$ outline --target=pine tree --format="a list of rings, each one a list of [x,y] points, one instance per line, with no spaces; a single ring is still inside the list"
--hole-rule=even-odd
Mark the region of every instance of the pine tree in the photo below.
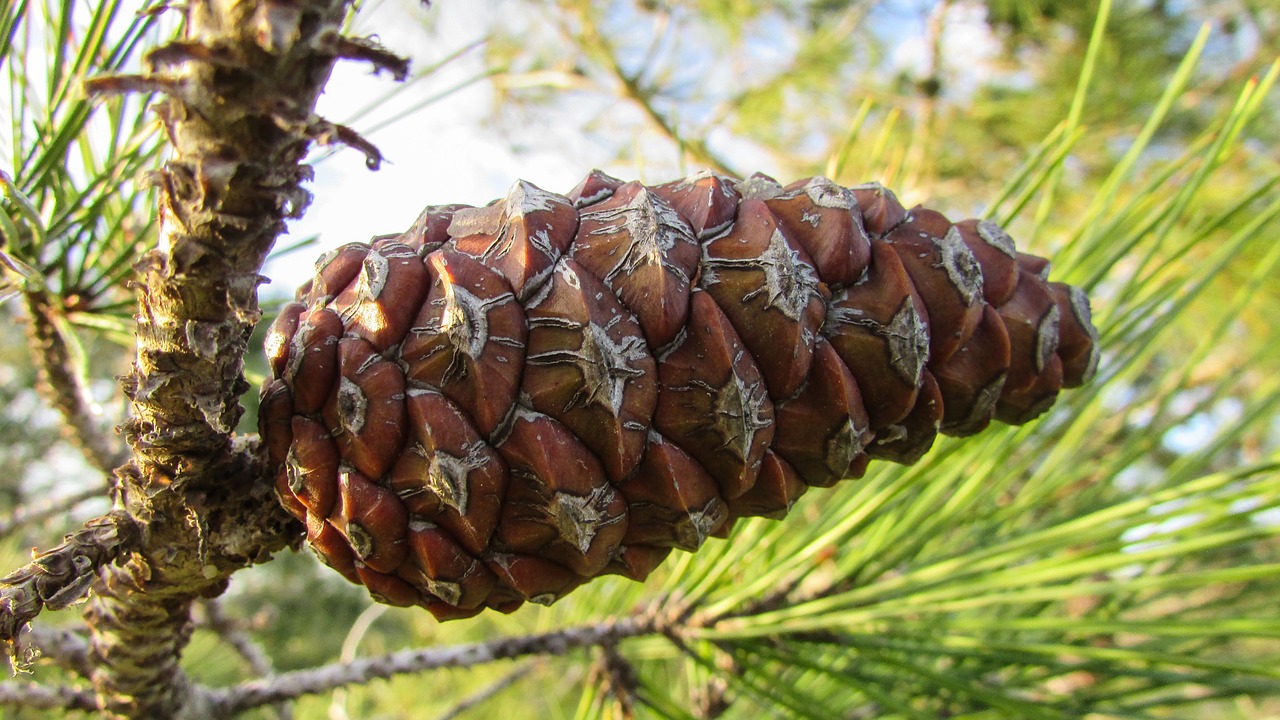
[[[364,659],[276,671],[287,645],[323,646],[327,617],[350,616],[354,596],[314,578],[288,550],[305,530],[276,500],[278,479],[257,436],[238,435],[263,262],[286,222],[306,209],[307,148],[318,142],[352,145],[375,167],[382,156],[354,131],[314,115],[314,104],[335,61],[353,59],[402,77],[405,63],[372,42],[344,36],[344,2],[200,2],[130,16],[119,5],[39,7],[20,1],[0,10],[0,57],[15,95],[0,221],[8,311],[21,316],[39,389],[88,467],[109,478],[112,507],[0,582],[0,631],[36,683],[0,682],[0,701],[35,710],[99,709],[120,717],[221,717],[266,708],[281,716],[317,714],[312,696],[339,691],[410,718],[502,702],[517,716],[564,714],[667,717],[802,716],[1005,717],[1156,716],[1274,701],[1277,477],[1273,416],[1279,400],[1268,297],[1280,253],[1271,241],[1280,211],[1274,160],[1247,150],[1251,119],[1265,111],[1278,66],[1245,83],[1237,99],[1170,161],[1144,154],[1185,91],[1208,36],[1200,36],[1123,155],[1086,198],[1072,191],[1064,170],[1071,149],[1085,137],[1091,74],[1099,61],[1110,4],[1104,2],[1068,120],[1028,157],[983,215],[1018,234],[1061,237],[1053,273],[1094,295],[1103,351],[1098,378],[1036,423],[942,442],[910,468],[871,467],[863,478],[802,498],[784,520],[745,519],[695,553],[678,552],[644,583],[602,579],[546,609],[437,625],[422,612],[392,611],[391,651]],[[272,652],[264,652],[219,601],[233,575],[271,558],[265,599],[289,638],[257,630]],[[133,356],[121,388],[130,408],[119,438],[111,432],[92,381],[113,337]],[[853,132],[828,165],[837,176],[868,160]],[[82,624],[51,628],[40,614],[86,598]],[[426,647],[397,650],[405,632],[432,640]],[[181,12],[180,40],[165,41],[173,12]],[[48,62],[28,60],[45,41],[55,49]],[[384,610],[367,610],[356,627],[366,627]],[[468,668],[445,682],[431,671]],[[43,513],[27,500],[25,517]]]

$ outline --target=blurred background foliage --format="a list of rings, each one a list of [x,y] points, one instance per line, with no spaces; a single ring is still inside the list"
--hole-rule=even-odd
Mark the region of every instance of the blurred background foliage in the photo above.
[[[1056,257],[1054,277],[1089,287],[1105,347],[1100,377],[1035,424],[940,444],[916,467],[876,466],[866,478],[805,496],[785,522],[749,521],[695,555],[676,554],[645,585],[607,578],[555,605],[438,626],[423,612],[381,608],[302,552],[240,574],[219,609],[260,643],[280,671],[406,647],[466,642],[596,621],[655,604],[689,604],[702,621],[677,643],[657,637],[602,651],[394,679],[301,701],[296,717],[679,717],[1256,718],[1280,716],[1280,420],[1280,272],[1280,94],[1272,89],[1280,43],[1280,2],[1273,0],[966,1],[534,0],[417,3],[370,0],[359,9],[357,30],[406,34],[435,52],[403,90],[367,78],[385,97],[351,120],[359,131],[396,127],[428,113],[473,124],[477,155],[494,142],[531,157],[562,146],[581,165],[657,182],[708,166],[743,175],[761,169],[785,181],[821,173],[847,184],[876,180],[958,218],[984,214],[1005,223],[1021,246]],[[124,371],[131,348],[128,267],[154,241],[155,215],[144,179],[164,150],[144,97],[90,102],[79,88],[83,78],[131,66],[173,26],[158,4],[17,1],[0,11],[0,171],[4,171],[4,296],[0,352],[0,560],[16,568],[31,545],[48,545],[74,523],[106,506],[90,493],[103,479],[57,438],[57,418],[38,394],[24,327],[32,293],[49,298],[107,425],[125,412],[111,378]],[[185,660],[194,677],[219,685],[249,676],[250,665],[213,621],[203,624]],[[450,103],[459,88],[481,89],[488,101],[480,118]],[[280,303],[288,288],[270,286],[263,304]],[[57,679],[51,667],[37,666],[36,680]],[[460,199],[412,197],[416,206]],[[319,238],[326,246],[360,238]]]

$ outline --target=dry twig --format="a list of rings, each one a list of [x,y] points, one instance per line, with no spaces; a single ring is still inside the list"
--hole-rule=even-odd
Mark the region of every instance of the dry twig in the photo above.
[[[455,720],[466,712],[496,696],[528,675],[536,666],[536,662],[528,662],[518,666],[495,681],[463,699],[436,719],[439,720]]]
[[[574,650],[618,643],[624,639],[657,634],[661,623],[653,616],[639,616],[541,634],[501,639],[483,643],[400,651],[381,656],[286,673],[240,684],[228,689],[208,691],[210,703],[231,712],[239,712],[288,699],[329,691],[340,687],[403,674],[418,673],[445,668],[465,668],[506,659],[533,656],[562,655]]]
[[[86,711],[91,712],[98,709],[94,693],[90,690],[63,686],[55,686],[43,685],[32,682],[11,682],[0,682],[0,706],[13,705],[27,708],[53,710],[57,709]]]
[[[30,321],[28,341],[39,376],[38,388],[45,400],[61,414],[69,438],[82,452],[91,465],[107,475],[127,460],[128,456],[124,443],[114,437],[98,413],[93,410],[93,403],[83,378],[76,369],[71,349],[58,324],[57,310],[51,297],[43,291],[29,291],[23,294]]]
[[[82,633],[70,628],[29,625],[26,631],[21,634],[20,641],[23,645],[38,651],[40,656],[48,659],[60,666],[76,673],[83,677],[88,678],[92,670],[92,660],[88,642]]]
[[[619,59],[615,48],[600,32],[596,20],[590,17],[591,7],[589,3],[578,3],[576,7],[580,17],[582,30],[576,44],[591,50],[598,56],[604,69],[611,75],[620,96],[632,103],[642,111],[653,129],[671,141],[698,164],[724,174],[737,175],[728,161],[712,150],[703,139],[683,134],[669,118],[658,109],[654,101],[658,94],[655,90],[644,85],[639,77],[627,72]]]
[[[0,537],[8,535],[18,528],[27,525],[38,524],[49,518],[66,514],[77,506],[86,501],[107,496],[108,488],[104,485],[96,485],[67,496],[48,498],[38,502],[29,502],[18,507],[9,515],[0,519]]]

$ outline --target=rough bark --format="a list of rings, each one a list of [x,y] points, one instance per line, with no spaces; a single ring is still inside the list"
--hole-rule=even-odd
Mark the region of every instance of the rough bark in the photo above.
[[[116,511],[89,521],[79,530],[66,536],[62,544],[52,549],[35,555],[30,563],[0,579],[0,640],[7,644],[11,659],[19,669],[26,664],[25,652],[14,644],[21,630],[44,609],[62,609],[82,599],[98,569],[118,559],[136,541],[136,527],[127,513]]]
[[[310,171],[301,161],[311,141],[334,130],[312,113],[334,61],[351,46],[338,35],[347,4],[339,0],[195,0],[181,6],[186,14],[185,38],[150,53],[151,72],[139,78],[103,79],[94,90],[161,89],[167,95],[157,108],[172,144],[172,156],[153,179],[159,190],[159,243],[137,263],[137,356],[123,387],[133,404],[133,418],[122,428],[135,459],[119,471],[120,504],[138,524],[139,539],[129,557],[101,571],[86,615],[92,628],[93,680],[103,710],[116,717],[201,717],[209,713],[178,665],[190,632],[192,601],[220,593],[233,572],[291,543],[299,530],[273,499],[255,445],[234,441],[232,434],[243,412],[238,398],[249,388],[243,377],[243,355],[259,313],[257,297],[261,265],[288,218],[299,214],[310,197],[300,186]]]

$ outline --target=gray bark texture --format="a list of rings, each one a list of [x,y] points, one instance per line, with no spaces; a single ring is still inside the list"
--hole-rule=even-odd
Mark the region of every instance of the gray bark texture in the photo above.
[[[133,416],[123,428],[134,459],[117,472],[118,505],[137,523],[137,539],[118,561],[100,569],[87,615],[91,632],[92,678],[102,710],[109,716],[139,718],[224,716],[183,674],[178,661],[190,635],[192,602],[220,594],[234,571],[264,560],[299,537],[298,526],[278,507],[255,443],[240,442],[231,436],[243,412],[239,399],[249,388],[243,376],[243,356],[260,313],[257,298],[261,266],[288,218],[300,214],[310,196],[299,186],[310,174],[301,162],[311,142],[333,128],[314,116],[314,105],[336,59],[344,54],[340,28],[347,6],[342,0],[194,0],[179,7],[186,13],[185,37],[149,54],[150,72],[139,78],[105,79],[97,90],[147,87],[165,92],[157,107],[172,146],[171,157],[152,179],[159,188],[160,240],[137,264],[137,357],[123,388],[132,402]]]

